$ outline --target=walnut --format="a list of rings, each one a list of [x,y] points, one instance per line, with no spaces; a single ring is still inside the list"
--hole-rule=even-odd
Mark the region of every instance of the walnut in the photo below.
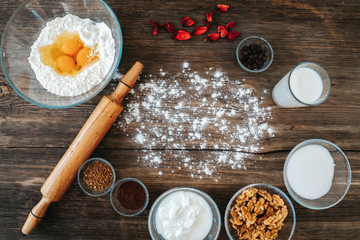
[[[258,189],[258,194],[264,198],[268,201],[271,202],[272,200],[271,194],[269,193],[265,190],[260,189],[259,191]]]
[[[256,203],[254,208],[254,212],[258,215],[259,215],[263,214],[265,210],[268,206],[268,202],[265,199],[261,197]],[[266,201],[266,203],[264,202]]]
[[[255,206],[256,201],[257,203],[257,199],[255,195],[253,198],[252,196],[251,200],[250,198],[247,204],[247,208],[248,206],[249,211],[253,211],[253,210]]]
[[[261,189],[251,188],[246,190],[240,195],[237,198],[234,205],[231,209],[230,213],[231,217],[230,221],[233,227],[237,232],[239,239],[274,239],[278,237],[278,232],[284,224],[284,221],[288,214],[288,209],[279,195],[274,194],[272,195],[265,190]]]
[[[284,206],[284,202],[279,195],[274,194],[273,196],[272,203],[272,207],[273,205],[275,209],[279,209],[279,208]]]

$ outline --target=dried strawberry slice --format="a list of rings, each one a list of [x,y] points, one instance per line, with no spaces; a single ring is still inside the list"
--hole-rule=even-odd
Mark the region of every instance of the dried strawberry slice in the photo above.
[[[217,7],[220,12],[227,12],[229,8],[229,5],[222,4],[218,4]]]
[[[232,41],[233,40],[238,36],[239,36],[239,32],[231,31],[228,33],[228,41]]]
[[[206,25],[209,29],[212,25],[213,24],[206,21],[203,22],[205,26]]]
[[[195,22],[192,18],[188,17],[184,17],[182,20],[182,25],[187,27],[188,26],[192,26],[196,23]]]
[[[212,20],[213,14],[213,13],[211,10],[210,12],[206,14],[207,22],[212,23],[213,19]]]
[[[195,35],[201,35],[205,33],[206,31],[207,33],[208,27],[206,26],[200,26],[196,27],[193,33]]]
[[[168,22],[164,23],[166,24],[161,25],[161,27],[165,27],[165,28],[168,32],[173,33],[177,30],[176,29],[172,23]]]
[[[228,30],[234,27],[235,23],[233,22],[228,22],[226,25],[226,29],[228,29]]]
[[[204,22],[204,26],[196,26],[193,33],[183,30],[177,30],[172,23],[168,22],[162,25],[158,25],[160,24],[151,20],[150,23],[154,28],[153,35],[157,34],[160,27],[164,27],[168,32],[170,32],[173,38],[180,41],[184,41],[190,39],[194,35],[201,35],[207,32],[212,25],[213,21],[213,11],[211,11],[206,14],[206,21]],[[219,37],[225,38],[227,35],[228,41],[232,41],[239,36],[239,32],[233,31],[231,30],[235,24],[234,22],[229,22],[224,26],[220,24],[217,28],[217,32],[208,34],[204,41],[209,41],[213,42],[217,41]],[[182,20],[182,25],[186,27],[194,26],[196,22],[190,17],[183,17]],[[227,12],[230,6],[225,4],[217,4],[217,8],[219,12]]]
[[[218,33],[219,33],[221,38],[224,38],[227,34],[228,36],[228,31],[227,30],[224,26],[220,25],[219,25],[217,29]]]
[[[220,35],[218,34],[220,33],[212,33],[207,35],[209,36],[205,38],[204,37],[204,41],[210,40],[209,41],[213,42],[217,41]]]
[[[183,41],[187,40],[191,38],[191,34],[188,32],[184,30],[180,30],[176,32],[174,37],[176,40]]]
[[[159,27],[159,23],[157,22],[153,22],[155,21],[150,20],[150,24],[154,27],[153,33],[151,34],[156,35],[158,33]]]

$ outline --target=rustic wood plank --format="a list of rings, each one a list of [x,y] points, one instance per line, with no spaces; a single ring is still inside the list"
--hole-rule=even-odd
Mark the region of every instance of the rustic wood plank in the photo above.
[[[151,36],[152,28],[148,23],[151,19],[163,22],[171,21],[179,28],[182,16],[190,15],[200,24],[204,19],[204,15],[216,4],[212,1],[188,1],[184,2],[159,0],[106,1],[118,16],[124,37],[124,50],[119,69],[122,74],[138,59],[146,66],[134,90],[134,94],[129,95],[124,102],[125,109],[129,110],[133,103],[140,103],[139,114],[151,123],[140,132],[149,136],[149,140],[142,144],[136,141],[137,130],[141,128],[142,122],[132,121],[123,125],[131,117],[129,111],[123,112],[93,155],[105,158],[113,164],[119,179],[125,177],[138,177],[148,186],[150,193],[150,204],[143,215],[133,218],[122,218],[114,212],[107,197],[93,198],[83,194],[75,181],[62,201],[51,206],[45,219],[27,239],[148,239],[147,218],[151,205],[162,192],[175,186],[192,186],[204,190],[212,196],[218,205],[222,215],[229,199],[236,190],[250,183],[261,182],[271,183],[285,191],[282,175],[283,163],[288,153],[297,143],[310,138],[322,138],[333,142],[343,149],[349,158],[353,173],[352,186],[343,201],[333,208],[322,211],[308,210],[295,203],[297,223],[294,239],[357,239],[360,231],[360,208],[357,203],[360,196],[360,143],[359,139],[360,125],[359,65],[360,31],[355,27],[360,25],[360,2],[355,0],[349,1],[282,1],[278,0],[260,1],[231,1],[229,13],[216,15],[215,23],[236,22],[235,30],[240,32],[240,37],[235,42],[219,41],[215,43],[204,42],[200,36],[185,42],[174,41],[164,30],[155,36]],[[71,109],[53,110],[40,108],[25,101],[8,84],[3,73],[0,73],[0,203],[0,239],[16,239],[23,238],[20,229],[29,211],[40,198],[40,187],[72,141],[103,95],[111,93],[118,82],[115,78],[99,95],[87,102]],[[215,127],[206,127],[202,133],[204,138],[194,141],[188,138],[177,137],[172,144],[154,135],[153,127],[160,126],[164,129],[174,128],[174,123],[163,121],[163,117],[152,114],[141,104],[152,91],[141,88],[150,82],[173,84],[175,80],[160,76],[160,69],[172,76],[181,73],[183,61],[188,61],[193,71],[205,76],[209,68],[220,69],[233,81],[245,79],[246,87],[253,89],[255,95],[263,98],[263,106],[271,106],[271,118],[265,121],[275,130],[274,137],[266,136],[257,140],[260,148],[248,149],[242,148],[240,153],[234,152],[236,147],[225,134],[217,133]],[[318,107],[297,109],[281,109],[272,102],[271,91],[278,80],[300,61],[315,61],[326,68],[332,80],[332,89],[329,99]],[[276,54],[271,67],[265,72],[258,74],[245,73],[238,65],[235,56],[235,49],[240,39],[252,35],[261,35],[270,42]],[[237,111],[237,115],[226,118],[228,126],[235,126],[246,119],[246,112],[240,108],[236,99],[227,100],[219,98],[218,106],[225,108],[227,104]],[[6,1],[0,7],[0,29],[1,33],[12,13],[22,1]],[[199,167],[200,173],[186,167],[179,157],[189,157],[198,168],[200,161],[208,160],[212,174],[206,174],[204,168]],[[220,164],[215,160],[222,154],[232,159],[236,154],[243,154],[243,161],[238,168],[233,169],[231,164]],[[194,119],[205,118],[205,113],[195,114],[192,108],[200,105],[200,101],[193,100],[179,110]],[[180,83],[179,87],[193,93],[192,85],[182,77],[175,79]],[[177,102],[168,99],[168,104],[160,109],[174,113]],[[226,96],[235,87],[240,85],[230,84],[217,91]],[[157,165],[146,161],[146,156],[161,156],[162,162]],[[186,120],[182,133],[186,134],[193,131],[191,124]],[[243,143],[240,147],[253,146],[255,141]],[[224,226],[219,239],[227,239]],[[209,99],[211,94],[208,90],[203,96]]]
[[[200,21],[209,7],[204,4],[187,4],[179,8],[174,7],[175,2],[157,3],[133,2],[120,6],[113,4],[114,11],[119,13],[118,17],[123,26],[124,38],[124,51],[120,71],[125,72],[137,58],[145,64],[144,76],[156,73],[162,68],[169,73],[178,73],[183,60],[188,60],[196,71],[203,72],[209,67],[222,68],[232,80],[245,78],[247,83],[257,91],[267,90],[268,94],[263,94],[265,104],[274,108],[272,112],[273,120],[269,122],[276,128],[275,138],[265,142],[263,152],[289,149],[300,141],[306,139],[310,136],[327,139],[336,143],[346,150],[359,149],[358,132],[360,128],[358,120],[360,116],[359,103],[360,97],[357,93],[360,83],[356,81],[359,69],[352,67],[360,62],[355,53],[359,46],[359,32],[351,30],[352,26],[343,19],[359,23],[359,16],[349,11],[355,6],[350,2],[338,9],[339,3],[315,6],[308,4],[285,2],[274,2],[254,7],[248,2],[243,5],[234,3],[232,10],[227,14],[219,15],[221,23],[232,19],[239,24],[234,28],[242,33],[240,37],[256,34],[262,35],[270,41],[275,51],[275,59],[269,70],[263,73],[254,75],[242,71],[237,65],[234,52],[238,41],[231,42],[221,41],[214,44],[202,41],[198,38],[185,42],[172,41],[167,33],[161,32],[155,37],[150,36],[151,26],[147,23],[149,19],[175,22],[179,28],[179,19],[189,7]],[[7,120],[1,128],[6,132],[25,132],[31,127],[38,139],[12,138],[0,133],[8,147],[34,147],[55,146],[66,147],[100,99],[101,95],[78,107],[66,110],[42,110],[42,117],[38,116],[38,108],[24,101],[4,82],[7,94],[3,98],[2,116],[6,116]],[[298,63],[307,60],[318,62],[328,70],[331,77],[333,86],[329,99],[319,107],[292,110],[279,108],[272,102],[271,91],[278,80],[289,70]],[[123,135],[113,128],[107,139],[112,148],[123,143],[120,147],[140,149],[146,147],[134,143],[131,126]],[[129,102],[140,102],[147,97],[142,92],[139,99],[128,98]],[[53,141],[47,130],[50,126],[58,141]],[[134,89],[149,81],[151,77],[144,77]],[[167,11],[156,12],[159,6]],[[110,93],[111,85],[103,93]],[[214,145],[219,140],[215,139],[210,145]],[[246,11],[240,9],[249,4]],[[144,9],[134,8],[140,4]],[[355,115],[351,118],[339,116]],[[161,143],[154,148],[162,148]],[[236,124],[235,118],[230,124]],[[173,55],[168,54],[170,48]],[[120,144],[116,139],[122,139]]]
[[[263,159],[259,159],[259,155],[250,155],[247,160],[257,162],[246,169],[234,171],[229,166],[216,169],[223,178],[216,185],[211,178],[205,177],[201,180],[192,178],[180,171],[173,173],[168,169],[177,169],[177,159],[169,159],[168,163],[170,167],[166,166],[155,169],[144,166],[139,166],[136,159],[145,153],[141,151],[110,149],[99,149],[92,155],[103,157],[111,162],[115,168],[118,179],[128,177],[135,177],[141,179],[149,189],[150,195],[150,202],[144,214],[134,218],[125,218],[115,213],[110,204],[109,195],[103,197],[95,198],[85,195],[74,181],[64,198],[60,202],[52,204],[45,218],[28,238],[33,239],[47,239],[55,237],[59,239],[68,239],[76,236],[80,239],[103,239],[128,238],[145,239],[149,238],[147,227],[147,218],[151,205],[160,194],[170,188],[180,186],[190,186],[198,188],[210,194],[218,205],[223,216],[228,201],[237,190],[246,185],[256,182],[267,182],[286,191],[282,178],[282,170],[284,159],[289,152],[282,152],[263,155]],[[39,189],[63,152],[63,148],[46,148],[34,149],[22,148],[16,150],[15,158],[17,162],[0,165],[3,173],[0,177],[1,186],[0,203],[0,214],[3,226],[0,230],[1,239],[17,238],[21,236],[20,230],[28,211],[41,197]],[[328,239],[328,231],[332,232],[336,236],[340,236],[349,239],[356,239],[359,230],[360,210],[354,204],[360,196],[360,161],[358,153],[346,152],[353,170],[353,182],[349,192],[342,202],[330,209],[322,211],[317,211],[306,209],[293,201],[297,216],[297,225],[294,239]],[[14,153],[11,148],[0,153],[1,159],[9,159]],[[203,157],[204,153],[197,151],[189,151],[188,155],[195,159]],[[223,228],[220,239],[226,239],[226,234]],[[43,153],[46,160],[38,158],[38,153]],[[157,175],[159,170],[165,173],[161,176]]]

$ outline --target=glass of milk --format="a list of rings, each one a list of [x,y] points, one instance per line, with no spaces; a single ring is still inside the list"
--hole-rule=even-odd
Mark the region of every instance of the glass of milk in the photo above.
[[[330,92],[331,84],[330,78],[326,70],[319,65],[315,63],[311,62],[302,62],[285,75],[275,86],[273,90],[272,95],[274,101],[278,106],[286,108],[299,107],[314,106],[320,104],[326,100]]]
[[[349,162],[346,156],[340,148],[334,144],[328,141],[320,139],[311,139],[300,143],[292,149],[287,158],[284,165],[283,175],[286,188],[293,199],[303,206],[311,209],[320,210],[329,208],[340,202],[345,196],[350,186],[351,180],[351,170]]]

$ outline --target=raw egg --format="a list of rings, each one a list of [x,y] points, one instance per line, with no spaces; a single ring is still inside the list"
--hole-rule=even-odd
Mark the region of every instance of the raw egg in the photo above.
[[[64,54],[72,56],[76,55],[82,46],[78,39],[66,39],[62,44],[62,45],[61,49]]]
[[[72,57],[65,55],[61,55],[63,56],[58,57],[56,61],[56,65],[59,71],[62,72],[70,73],[75,69],[76,63],[75,65],[75,61]]]
[[[84,47],[77,53],[76,60],[77,64],[81,66],[85,66],[86,65],[91,61],[92,57],[91,58],[92,52],[90,48]]]
[[[73,33],[65,31],[61,34],[57,36],[52,44],[44,46],[40,49],[41,55],[41,59],[44,64],[51,67],[60,75],[73,77],[80,73],[82,70],[98,60],[98,57],[94,53],[94,47],[85,46],[80,37],[78,33]]]

